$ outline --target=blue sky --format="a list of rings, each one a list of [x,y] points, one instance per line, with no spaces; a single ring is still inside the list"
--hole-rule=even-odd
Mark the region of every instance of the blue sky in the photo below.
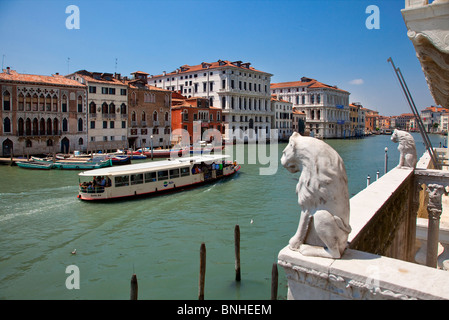
[[[407,38],[405,25],[400,11],[406,5],[404,0],[237,0],[228,1],[206,0],[131,0],[127,1],[111,0],[70,1],[58,0],[0,0],[0,53],[4,67],[9,66],[21,73],[39,74],[66,73],[82,69],[104,72],[116,72],[126,75],[138,70],[154,74],[172,71],[184,64],[194,65],[206,61],[228,60],[250,62],[254,68],[273,74],[272,82],[294,81],[306,76],[351,92],[350,100],[360,102],[366,107],[377,110],[383,115],[397,115],[410,111],[391,66],[386,60],[391,56],[404,75],[419,110],[434,104],[411,41]],[[69,4],[78,6],[80,13],[80,29],[66,29],[66,8]],[[379,7],[380,29],[367,29],[365,23],[370,14],[365,11],[370,4]]]

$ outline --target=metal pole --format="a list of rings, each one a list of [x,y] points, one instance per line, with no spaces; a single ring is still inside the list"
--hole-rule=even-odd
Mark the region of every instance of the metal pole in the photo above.
[[[388,171],[388,149],[389,148],[385,147],[385,162],[384,173],[385,175]]]
[[[411,109],[419,128],[421,135],[426,146],[426,148],[431,158],[434,165],[435,169],[440,169],[440,166],[436,158],[430,141],[428,137],[421,119],[413,99],[407,86],[404,78],[399,68],[396,68],[393,61],[391,57],[386,60],[391,63],[405,95],[408,103]]]

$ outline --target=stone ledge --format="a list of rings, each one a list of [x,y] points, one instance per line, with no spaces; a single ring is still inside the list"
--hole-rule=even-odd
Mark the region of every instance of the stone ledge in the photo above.
[[[359,234],[362,230],[398,189],[403,183],[407,179],[413,174],[413,169],[402,169],[394,168],[378,180],[368,186],[350,199],[350,225],[352,230],[348,238],[348,242],[352,242]]]
[[[435,269],[420,265],[355,250],[347,249],[341,259],[331,259],[305,256],[286,247],[279,252],[278,261],[279,265],[284,267],[288,280],[289,292],[288,299],[348,299],[352,300],[365,299],[449,299],[449,279],[447,271]]]

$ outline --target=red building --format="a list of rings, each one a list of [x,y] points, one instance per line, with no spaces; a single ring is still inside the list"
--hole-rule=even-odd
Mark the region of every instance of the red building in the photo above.
[[[220,108],[209,106],[209,100],[206,98],[186,98],[178,93],[174,92],[172,96],[171,121],[173,136],[171,141],[175,144],[181,140],[181,133],[174,131],[177,129],[183,129],[187,131],[189,135],[191,144],[200,140],[212,141],[222,137],[223,132],[222,109]],[[207,129],[215,129],[215,134],[211,133],[204,137],[203,134]],[[220,137],[215,136],[218,133]]]

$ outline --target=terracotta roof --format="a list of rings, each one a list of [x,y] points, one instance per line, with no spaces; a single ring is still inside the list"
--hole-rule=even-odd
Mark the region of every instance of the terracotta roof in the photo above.
[[[123,84],[127,85],[131,88],[133,89],[137,89],[140,87],[134,84],[137,82],[140,82],[147,88],[152,91],[157,91],[168,92],[172,92],[169,90],[164,89],[154,86],[148,84],[144,81],[140,79],[133,79],[131,80],[124,80],[124,82]]]
[[[43,75],[21,74],[18,73],[14,70],[9,69],[9,71],[5,68],[1,74],[0,72],[0,81],[18,82],[31,83],[52,85],[63,86],[82,87],[84,88],[85,86],[77,81],[69,79],[61,75],[56,74],[49,76]]]
[[[347,93],[349,93],[348,91],[344,90],[341,89],[335,86],[331,86],[323,83],[311,78],[302,77],[300,81],[285,82],[277,83],[271,83],[270,89],[287,88],[300,87],[315,88],[326,88],[336,90]]]
[[[91,72],[84,70],[79,70],[68,76],[74,75],[75,74],[80,77],[89,82],[96,83],[106,84],[125,85],[125,83],[115,78],[114,79],[114,74],[110,73],[92,72]],[[105,78],[107,77],[108,79]]]
[[[231,67],[236,68],[243,71],[249,71],[262,72],[270,75],[272,74],[262,71],[258,70],[250,66],[250,63],[243,63],[240,61],[235,61],[233,62],[225,60],[217,60],[219,61],[209,63],[207,62],[203,62],[200,64],[191,66],[189,65],[184,65],[180,67],[176,70],[165,74],[167,76],[186,73],[201,71],[205,71],[207,70],[225,67]],[[155,75],[151,78],[163,77],[164,75],[160,74],[161,75]]]

